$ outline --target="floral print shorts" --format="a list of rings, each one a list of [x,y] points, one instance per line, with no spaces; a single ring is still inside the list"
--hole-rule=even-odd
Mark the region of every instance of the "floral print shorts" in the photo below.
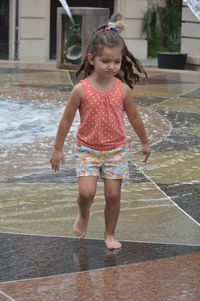
[[[95,150],[85,146],[78,146],[76,153],[76,167],[77,177],[86,176],[94,176],[111,179],[127,179],[129,176],[127,152],[125,147],[119,147],[111,150],[105,151]]]

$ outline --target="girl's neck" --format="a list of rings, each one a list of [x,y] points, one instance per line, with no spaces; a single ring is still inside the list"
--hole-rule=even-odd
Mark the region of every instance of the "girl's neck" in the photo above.
[[[115,77],[108,79],[107,79],[100,77],[94,73],[93,74],[88,77],[90,78],[88,78],[91,83],[94,87],[95,88],[98,90],[102,91],[102,92],[110,90],[113,86],[114,83],[116,79]]]

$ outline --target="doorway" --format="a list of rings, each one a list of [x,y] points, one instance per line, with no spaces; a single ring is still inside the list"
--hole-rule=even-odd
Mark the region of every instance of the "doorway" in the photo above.
[[[1,30],[0,41],[0,59],[4,59],[7,60],[9,56],[9,2],[11,1],[5,0],[1,0],[0,3],[0,26]]]
[[[56,60],[56,42],[57,36],[56,38],[57,22],[57,7],[61,7],[59,0],[51,0],[50,17],[50,59]],[[112,15],[114,10],[114,0],[96,0],[98,1],[90,0],[81,0],[77,1],[71,0],[67,0],[68,5],[72,7],[94,7],[105,8],[109,8],[110,12],[110,15]]]

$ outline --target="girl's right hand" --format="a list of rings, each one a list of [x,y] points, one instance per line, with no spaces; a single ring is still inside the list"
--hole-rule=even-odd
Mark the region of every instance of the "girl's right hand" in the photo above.
[[[149,157],[151,152],[149,144],[142,144],[142,152],[144,156],[144,158],[142,162],[145,163],[146,163]]]
[[[52,153],[51,160],[50,158],[50,163],[52,167],[52,170],[56,171],[55,172],[59,170],[60,164],[60,163],[64,163],[64,155],[63,150],[58,150],[54,149]]]

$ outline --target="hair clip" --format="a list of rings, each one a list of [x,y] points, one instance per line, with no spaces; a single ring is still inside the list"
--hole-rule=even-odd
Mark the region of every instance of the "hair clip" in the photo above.
[[[110,31],[118,33],[119,31],[117,27],[112,23],[110,23],[105,27],[104,31],[109,32]]]

